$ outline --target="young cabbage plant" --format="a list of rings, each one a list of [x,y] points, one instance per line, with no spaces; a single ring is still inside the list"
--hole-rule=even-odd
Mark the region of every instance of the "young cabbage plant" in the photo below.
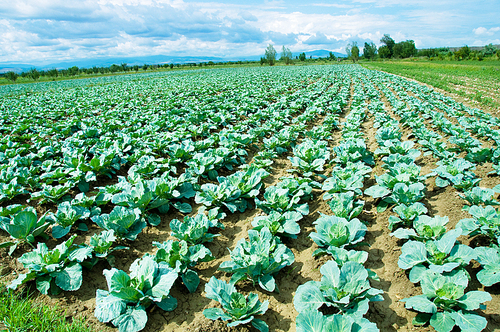
[[[441,187],[445,187],[451,184],[457,189],[462,190],[467,190],[477,185],[481,179],[476,177],[474,173],[471,170],[475,169],[475,165],[461,158],[450,161],[438,161],[438,168],[434,169],[431,175],[436,175],[436,186]]]
[[[332,195],[331,199],[328,203],[332,211],[334,216],[350,220],[356,217],[363,211],[364,205],[364,200],[356,200],[356,196],[354,192],[349,191],[342,193],[336,193]]]
[[[273,236],[268,228],[263,228],[259,231],[253,230],[248,231],[249,240],[242,239],[238,241],[235,248],[230,254],[232,260],[223,262],[218,269],[233,274],[231,281],[234,284],[245,278],[251,280],[254,284],[258,283],[260,287],[269,292],[279,291],[274,276],[283,268],[292,264],[295,260],[294,255],[290,249],[280,242],[279,238]]]
[[[304,216],[300,213],[295,211],[291,211],[282,213],[275,211],[271,211],[270,215],[255,217],[252,222],[252,226],[253,226],[255,230],[259,231],[264,228],[268,228],[273,236],[280,236],[289,237],[295,239],[300,232],[300,227],[297,221],[301,220]]]
[[[0,202],[4,202],[13,199],[15,196],[27,194],[29,193],[27,189],[22,185],[18,183],[18,178],[16,177],[6,183],[0,183]],[[35,196],[34,200],[37,197]]]
[[[392,122],[385,123],[384,126],[380,127],[377,131],[375,135],[375,138],[377,142],[380,146],[382,146],[386,145],[386,142],[400,142],[400,141],[402,134],[396,122],[390,121]]]
[[[39,218],[37,216],[36,211],[34,208],[16,204],[17,205],[10,205],[4,208],[0,208],[0,229],[6,231],[14,241],[7,241],[0,244],[0,248],[9,247],[9,255],[11,255],[20,243],[27,243],[32,246],[36,242],[35,237],[45,235],[45,230],[50,226],[51,221],[46,214]]]
[[[456,227],[462,229],[463,231],[462,235],[477,236],[475,235],[482,234],[488,236],[494,244],[498,244],[498,238],[500,235],[500,215],[494,207],[489,205],[484,207],[475,205],[470,207],[468,213],[474,217],[460,220]]]
[[[404,226],[411,226],[413,220],[419,216],[424,214],[428,212],[427,208],[420,202],[417,202],[410,205],[400,204],[393,208],[393,211],[399,215],[397,216],[390,216],[388,220],[389,223],[388,228],[392,231],[395,227],[399,227],[401,223]]]
[[[196,204],[202,204],[208,207],[218,207],[225,206],[232,213],[236,212],[239,208],[247,208],[246,201],[245,201],[244,205],[237,202],[241,195],[241,190],[234,186],[228,181],[223,181],[218,185],[210,183],[206,183],[201,186],[201,190],[196,193],[195,200]]]
[[[500,202],[493,198],[494,195],[499,192],[500,186],[498,186],[492,189],[489,188],[475,187],[469,190],[459,194],[460,197],[468,202],[469,205],[464,206],[463,210],[468,211],[471,206],[478,205],[500,205]]]
[[[296,318],[296,332],[329,332],[333,331],[338,332],[380,332],[376,325],[365,318],[357,319],[356,320],[349,316],[345,315],[337,314],[325,316],[320,311],[314,310],[309,310],[300,312]]]
[[[81,263],[86,259],[92,257],[92,248],[85,246],[77,246],[72,244],[77,235],[74,235],[66,241],[56,246],[53,250],[49,250],[45,243],[38,243],[37,247],[30,252],[24,254],[17,260],[21,263],[28,269],[28,273],[19,275],[7,288],[16,289],[20,285],[35,279],[37,289],[43,294],[48,294],[49,290],[54,295],[59,294],[62,290],[67,291],[75,291],[79,289],[82,283],[82,267]]]
[[[488,287],[500,282],[500,251],[498,247],[494,248],[484,247],[477,247],[475,249],[477,256],[476,260],[481,264],[482,270],[478,272],[476,276],[479,282],[485,286]]]
[[[448,332],[452,330],[456,324],[463,331],[480,332],[486,328],[487,322],[485,318],[472,311],[480,308],[484,310],[485,306],[481,304],[492,299],[489,293],[482,291],[470,291],[466,293],[465,290],[468,284],[468,277],[464,271],[455,271],[447,275],[443,275],[434,271],[429,270],[422,275],[420,282],[423,294],[401,300],[407,309],[412,309],[418,312],[417,316],[413,320],[414,325],[421,326],[429,323],[437,332]]]
[[[110,322],[115,326],[117,326],[120,332],[134,332],[141,331],[146,325],[148,319],[146,309],[153,303],[165,311],[173,311],[177,306],[177,300],[169,294],[172,286],[178,277],[178,273],[164,262],[156,263],[149,255],[142,258],[138,259],[132,263],[129,274],[121,270],[113,269],[103,271],[108,287],[108,291],[99,289],[96,292],[96,307],[94,315],[100,321],[104,323]]]
[[[234,327],[240,325],[251,323],[255,328],[262,332],[269,332],[268,325],[263,321],[253,316],[258,315],[264,315],[268,308],[269,303],[268,299],[262,303],[258,299],[258,294],[251,293],[247,296],[238,293],[233,283],[228,284],[212,276],[208,283],[205,286],[206,297],[221,303],[222,308],[208,308],[203,311],[204,317],[214,320],[221,319],[224,321],[230,321],[227,327]]]
[[[293,148],[294,157],[288,157],[294,167],[298,168],[301,173],[306,177],[310,177],[314,174],[323,171],[323,167],[325,163],[329,160],[330,154],[327,143],[326,141],[318,141],[314,142],[310,139],[306,139],[300,144]]]
[[[187,162],[188,167],[188,171],[193,173],[199,176],[206,177],[208,176],[211,180],[215,180],[217,177],[217,170],[224,159],[220,156],[215,154],[214,150],[212,149],[201,153],[197,153],[193,156],[191,160]]]
[[[177,241],[169,240],[162,243],[154,242],[153,243],[158,249],[153,259],[157,262],[165,262],[180,275],[184,284],[190,293],[195,292],[199,284],[200,280],[197,273],[190,269],[200,262],[207,262],[215,259],[209,249],[201,244],[191,246],[190,247],[186,241]]]
[[[216,237],[221,235],[219,234],[212,234],[208,232],[210,228],[219,228],[224,229],[224,225],[218,219],[205,215],[202,211],[193,217],[187,216],[184,217],[184,221],[182,222],[177,219],[173,219],[170,223],[171,235],[180,240],[184,240],[191,245],[201,244],[206,242],[210,242]]]
[[[92,250],[92,258],[88,261],[84,261],[81,265],[90,269],[94,266],[101,260],[105,259],[112,267],[115,261],[115,257],[111,253],[117,250],[129,249],[128,247],[122,246],[117,246],[113,247],[114,242],[117,239],[114,235],[114,230],[108,230],[100,232],[93,235],[90,239],[89,246]]]
[[[300,197],[300,200],[305,201],[312,199],[312,192],[313,188],[317,188],[317,189],[321,188],[321,184],[309,178],[295,177],[290,176],[286,177],[281,177],[279,182],[275,187],[282,189],[288,189],[288,196],[296,196]]]
[[[74,182],[68,181],[68,182],[54,186],[50,185],[43,184],[41,191],[35,192],[31,194],[30,201],[40,199],[39,204],[48,203],[57,203],[61,201],[76,184]]]
[[[372,154],[366,147],[364,140],[359,138],[342,141],[342,143],[334,147],[333,150],[336,156],[333,161],[342,165],[346,165],[350,162],[354,163],[360,161],[368,165],[375,165],[374,159]]]
[[[412,160],[416,160],[422,153],[418,150],[413,148],[415,143],[412,141],[402,141],[404,142],[398,141],[389,140],[382,142],[381,146],[375,150],[374,155],[381,155],[388,156],[397,154],[403,156],[409,156]]]
[[[390,235],[400,239],[409,239],[424,242],[431,240],[436,240],[446,233],[446,225],[449,221],[448,217],[442,217],[438,216],[430,217],[425,215],[421,215],[416,218],[413,222],[413,228],[411,229],[400,228],[390,234]]]
[[[460,244],[456,244],[456,238],[462,234],[462,230],[460,228],[451,230],[446,233],[438,240],[431,240],[424,243],[416,241],[409,241],[404,244],[401,249],[402,253],[399,257],[398,264],[400,268],[405,270],[410,269],[409,279],[414,283],[418,283],[428,268],[437,273],[451,272],[456,269],[463,270],[469,264],[472,259],[476,259],[477,256],[475,250],[466,245]]]
[[[132,209],[121,206],[115,206],[110,213],[92,217],[91,220],[97,224],[100,227],[106,230],[113,230],[115,235],[119,239],[125,239],[133,241],[137,238],[138,234],[146,227],[146,223],[141,216],[141,212],[138,208]]]
[[[358,195],[362,195],[361,189],[363,186],[364,176],[348,171],[337,171],[332,173],[330,177],[325,180],[322,186],[322,190],[326,192],[323,197],[324,200],[327,200],[333,197],[333,194],[338,193],[343,193],[351,191]]]
[[[311,233],[310,236],[313,240],[320,248],[313,252],[313,257],[327,252],[329,247],[348,248],[361,245],[367,230],[367,227],[359,219],[355,218],[349,221],[344,218],[334,216],[330,216],[322,214],[314,223],[317,233],[315,232]]]
[[[52,227],[52,236],[57,239],[61,238],[68,234],[76,221],[86,219],[90,217],[90,210],[86,208],[80,206],[74,205],[69,202],[64,202],[60,204],[59,203],[56,214],[49,214],[48,218],[50,218],[52,222],[57,224]],[[78,226],[78,230],[88,230],[88,227],[83,223]]]
[[[340,268],[348,261],[352,261],[363,265],[367,261],[368,257],[368,252],[360,250],[348,250],[331,246],[326,249],[326,253],[330,255]],[[367,269],[368,273],[368,277],[373,280],[379,280],[377,274],[369,269]]]
[[[251,201],[259,194],[263,184],[262,179],[263,179],[271,174],[266,171],[252,166],[245,171],[239,171],[231,175],[226,178],[222,177],[218,177],[219,183],[227,183],[227,186],[236,188],[240,190],[240,195],[234,203],[240,212],[244,212],[248,208],[252,208]]]
[[[192,183],[193,179],[189,175],[183,174],[177,178],[173,178],[166,173],[160,177],[145,181],[140,178],[131,178],[136,180],[134,184],[127,181],[122,181],[121,186],[121,190],[113,195],[111,202],[114,204],[131,208],[138,208],[143,212],[156,209],[163,214],[169,211],[171,205],[182,213],[190,213],[192,209],[189,203],[180,201],[185,198],[192,198],[195,194]],[[149,223],[156,227],[159,223],[161,218],[156,214],[149,214],[148,219]]]
[[[266,214],[270,214],[272,210],[282,213],[290,211],[295,211],[299,212],[303,215],[309,214],[309,207],[307,203],[299,204],[301,197],[301,193],[299,192],[292,196],[289,193],[289,189],[283,188],[279,188],[275,186],[270,186],[272,187],[268,187],[264,193],[264,201],[261,201],[257,198],[255,198],[255,202],[257,207],[263,210]]]
[[[393,204],[403,204],[407,205],[412,204],[419,201],[425,197],[425,185],[419,182],[408,185],[404,183],[396,183],[391,190],[386,187],[378,185],[373,186],[367,189],[364,193],[375,198],[381,198],[381,200],[378,204],[377,209],[378,212],[382,212],[386,210],[387,207]]]
[[[295,308],[299,313],[318,310],[322,306],[332,307],[339,313],[357,320],[361,319],[368,311],[370,301],[383,301],[382,292],[384,291],[370,287],[368,271],[361,264],[351,261],[344,263],[340,269],[335,261],[327,261],[320,269],[322,277],[320,282],[314,281],[309,281],[298,287],[293,301]]]

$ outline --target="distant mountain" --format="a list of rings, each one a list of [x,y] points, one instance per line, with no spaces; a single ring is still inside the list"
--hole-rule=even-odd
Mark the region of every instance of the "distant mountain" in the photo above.
[[[317,58],[321,57],[324,58],[329,56],[329,53],[332,51],[324,50],[317,50],[313,51],[308,51],[303,53],[305,53],[307,58],[309,58],[311,55],[312,57],[313,58]],[[347,55],[342,53],[337,52],[333,52],[336,57],[340,57],[343,58],[347,57]],[[303,52],[299,52],[299,54],[301,53]]]
[[[191,56],[184,56],[180,55],[174,56],[158,55],[130,57],[108,57],[92,58],[68,60],[59,62],[34,62],[33,64],[19,63],[0,63],[0,73],[4,73],[9,71],[13,71],[19,73],[35,67],[39,70],[60,69],[66,69],[70,67],[76,66],[80,68],[90,68],[95,66],[100,67],[108,67],[114,64],[118,65],[125,63],[129,66],[148,64],[181,63],[196,63],[212,61],[214,62],[233,61],[258,61],[263,55],[254,55],[237,57]],[[311,58],[328,57],[330,51],[325,50],[306,51],[306,58],[313,57]],[[346,55],[338,52],[332,52],[338,57],[346,57]],[[293,56],[298,56],[301,52],[295,52]]]

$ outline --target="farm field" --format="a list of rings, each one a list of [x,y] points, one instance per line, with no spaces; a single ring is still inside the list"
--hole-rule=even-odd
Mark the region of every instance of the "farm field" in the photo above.
[[[500,106],[500,102],[498,94],[500,87],[500,61],[412,61],[398,60],[400,61],[367,62],[363,64],[366,68],[384,71],[390,73],[414,79],[420,82],[426,83],[450,93],[459,96],[461,100],[473,107],[484,108],[489,110],[497,117]]]
[[[255,331],[268,325],[270,331],[313,331],[312,325],[343,324],[353,327],[344,331],[416,331],[451,330],[455,324],[466,331],[500,330],[500,273],[498,194],[500,190],[500,120],[489,112],[467,106],[412,80],[355,65],[267,67],[166,72],[1,87],[0,212],[0,253],[2,281],[12,288],[37,287],[40,301],[66,308],[68,317],[84,317],[96,331],[136,330],[157,331]],[[256,293],[263,307],[246,316],[240,317],[242,324],[229,328],[224,321],[205,318],[223,316],[220,291],[231,279],[240,294]],[[425,326],[411,324],[415,318]]]

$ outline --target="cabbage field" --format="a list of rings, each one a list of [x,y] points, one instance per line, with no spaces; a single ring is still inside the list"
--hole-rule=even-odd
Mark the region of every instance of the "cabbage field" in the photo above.
[[[500,217],[498,195],[500,188],[500,120],[486,112],[458,103],[452,98],[415,81],[354,65],[326,65],[175,71],[0,87],[0,238],[1,280],[11,289],[33,288],[39,301],[64,307],[68,319],[84,316],[96,331],[277,331],[492,331],[500,328]]]

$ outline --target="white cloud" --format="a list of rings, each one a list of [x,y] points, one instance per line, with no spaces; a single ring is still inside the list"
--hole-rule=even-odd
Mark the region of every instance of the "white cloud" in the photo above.
[[[499,40],[495,10],[470,13],[466,12],[474,5],[465,0],[455,0],[451,6],[452,0],[418,0],[403,3],[395,0],[373,0],[335,1],[318,0],[314,3],[292,5],[287,1],[261,1],[259,6],[252,1],[244,3],[199,2],[188,0],[20,0],[12,1],[0,0],[0,28],[2,32],[0,61],[25,62],[48,58],[57,60],[85,57],[125,55],[151,55],[158,54],[232,56],[260,54],[270,42],[278,46],[285,45],[295,52],[323,48],[330,50],[343,50],[349,41],[356,41],[360,44],[372,41],[378,45],[383,34],[389,34],[397,41],[413,39],[419,47],[470,45],[476,40]],[[484,0],[484,4],[493,8],[496,0]],[[382,11],[379,7],[391,7]]]
[[[488,29],[483,27],[480,27],[473,29],[473,31],[476,35],[482,35],[491,36],[495,35],[495,33],[500,31],[500,27],[495,27]]]

